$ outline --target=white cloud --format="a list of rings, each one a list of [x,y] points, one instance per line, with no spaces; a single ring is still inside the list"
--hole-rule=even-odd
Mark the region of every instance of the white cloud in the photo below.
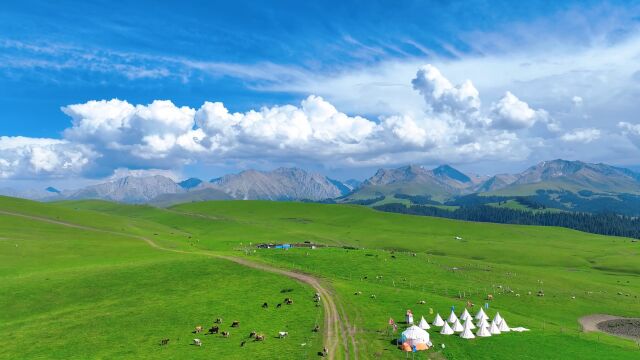
[[[598,129],[592,128],[588,128],[584,129],[576,129],[561,136],[562,141],[570,142],[589,143],[600,138],[602,132]]]
[[[532,127],[536,122],[541,120],[545,121],[548,116],[544,110],[534,110],[526,103],[522,101],[510,92],[508,90],[503,97],[496,103],[492,106],[491,115],[491,126],[502,129],[512,129],[512,130],[528,128]]]
[[[437,112],[446,112],[458,116],[466,116],[474,114],[478,112],[480,108],[480,102],[479,93],[470,80],[466,80],[461,84],[453,86],[449,80],[443,76],[439,70],[431,64],[427,64],[419,69],[415,77],[412,81],[413,88],[419,91],[424,98],[427,105]]]
[[[64,140],[41,138],[13,137],[1,136],[0,141],[0,178],[23,178],[68,176],[81,173],[83,169],[91,160],[96,158],[97,154],[91,151],[87,147],[80,144],[74,144]]]
[[[542,118],[543,110],[534,110],[509,92],[484,116],[479,93],[469,80],[455,86],[432,65],[426,65],[418,70],[412,84],[424,98],[426,109],[379,116],[375,119],[348,115],[320,96],[309,96],[297,105],[280,105],[242,112],[230,112],[222,102],[206,102],[198,109],[176,106],[171,101],[157,100],[147,105],[134,105],[119,99],[94,101],[62,107],[62,111],[72,118],[72,126],[64,131],[62,140],[23,138],[28,146],[10,146],[13,156],[3,156],[2,168],[12,168],[11,161],[18,161],[32,173],[58,176],[64,173],[100,176],[123,173],[121,169],[153,169],[176,170],[187,164],[194,163],[215,165],[236,162],[266,161],[271,163],[306,162],[332,167],[349,166],[391,165],[409,162],[475,161],[481,159],[521,159],[530,153],[528,146],[512,129],[530,127]],[[5,177],[14,176],[6,172]]]
[[[576,107],[580,107],[582,106],[584,101],[582,97],[575,95],[577,96],[573,96],[571,100],[572,100],[573,105]]]

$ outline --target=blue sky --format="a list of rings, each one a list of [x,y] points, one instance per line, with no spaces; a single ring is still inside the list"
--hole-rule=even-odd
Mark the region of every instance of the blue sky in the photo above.
[[[519,170],[535,161],[563,157],[637,167],[640,132],[635,97],[638,93],[638,4],[634,2],[555,1],[322,1],[245,1],[223,2],[197,1],[23,1],[5,1],[0,12],[0,129],[0,159],[1,181],[75,181],[104,178],[129,170],[166,171],[180,177],[190,175],[212,177],[249,167],[301,166],[339,177],[361,177],[377,167],[417,163],[428,165],[451,163],[469,171],[488,173]],[[88,134],[87,125],[106,120],[100,115],[124,104],[109,103],[99,108],[61,111],[62,107],[114,99],[145,107],[157,100],[170,100],[173,106],[193,108],[193,124],[168,125],[167,112],[150,118],[139,114],[148,108],[126,111],[126,130],[100,138],[103,127]],[[221,129],[216,122],[229,121],[202,110],[205,102],[222,102],[227,110],[245,115],[230,129]],[[337,113],[324,116],[339,123],[330,134],[300,103],[306,99],[308,109],[333,105]],[[265,128],[254,129],[248,112],[266,107],[272,112],[263,114],[271,138],[266,138]],[[202,129],[196,143],[188,146],[174,139],[195,137],[185,132]],[[421,67],[428,64],[435,67],[423,73],[422,87],[411,86]],[[295,113],[281,107],[287,104],[296,106],[309,123],[298,123]],[[452,85],[435,97],[440,77]],[[167,126],[162,132],[143,130],[158,122]],[[472,104],[455,101],[458,96],[471,97]],[[469,79],[476,94],[460,85]],[[357,115],[370,121],[358,123]]]

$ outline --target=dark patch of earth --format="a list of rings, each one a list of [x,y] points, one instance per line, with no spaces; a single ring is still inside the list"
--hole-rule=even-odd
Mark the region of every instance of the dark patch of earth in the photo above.
[[[597,324],[597,328],[602,331],[612,334],[632,337],[640,339],[640,319],[615,319],[611,320],[603,321]]]

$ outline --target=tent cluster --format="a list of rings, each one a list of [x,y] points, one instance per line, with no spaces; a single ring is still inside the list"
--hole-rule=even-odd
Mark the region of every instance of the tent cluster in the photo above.
[[[505,319],[497,312],[495,316],[491,321],[482,308],[478,312],[473,318],[466,308],[458,318],[453,309],[445,322],[439,314],[436,314],[432,325],[441,327],[440,334],[445,335],[451,335],[458,332],[461,338],[468,339],[472,339],[476,337],[487,337],[511,331]]]
[[[473,317],[465,307],[459,318],[453,310],[445,321],[438,312],[430,326],[423,316],[416,327],[413,323],[413,315],[409,309],[405,318],[411,326],[402,333],[401,339],[402,344],[400,348],[405,351],[417,351],[429,349],[432,345],[428,331],[432,326],[441,328],[439,333],[443,335],[452,335],[457,333],[462,339],[473,339],[477,337],[488,337],[511,331],[505,319],[497,312],[493,319],[489,318],[482,308]]]

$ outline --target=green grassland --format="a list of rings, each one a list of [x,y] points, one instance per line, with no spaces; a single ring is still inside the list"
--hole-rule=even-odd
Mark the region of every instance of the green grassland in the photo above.
[[[288,278],[243,267],[227,261],[196,254],[178,254],[154,249],[139,239],[107,232],[85,230],[13,216],[0,215],[0,333],[3,345],[0,349],[0,358],[5,359],[176,358],[309,358],[321,345],[320,335],[310,331],[316,323],[322,323],[322,311],[312,303],[312,289]],[[142,220],[83,211],[11,199],[1,198],[0,210],[12,211],[95,227],[109,231],[127,230],[134,234],[156,234],[166,242],[177,243],[176,247],[188,247],[179,243],[177,229]],[[195,325],[211,326],[216,317],[224,318],[221,329],[232,331],[227,340],[218,335],[191,334]],[[249,341],[241,349],[240,344],[252,330],[264,333],[268,340],[258,343]],[[286,296],[301,299],[293,305],[276,309],[275,305]],[[273,338],[280,331],[289,331],[290,337],[283,340]],[[194,337],[202,338],[203,347],[190,346]],[[231,320],[242,321],[239,329],[229,329]],[[163,338],[171,338],[169,345],[161,347],[157,343]],[[265,301],[272,305],[268,310],[260,307]],[[281,289],[292,289],[286,294],[281,293]]]
[[[429,307],[444,316],[454,304],[460,311],[468,299],[481,307],[488,292],[495,296],[488,313],[500,312],[512,326],[524,326],[532,331],[469,341],[430,332],[437,348],[418,355],[422,358],[477,359],[637,359],[640,351],[634,341],[579,331],[578,318],[595,312],[637,317],[640,312],[640,246],[629,239],[594,235],[561,228],[476,223],[378,212],[362,206],[246,201],[226,201],[183,204],[167,209],[92,201],[66,202],[47,205],[1,197],[0,210],[35,214],[138,236],[149,236],[166,248],[224,253],[317,275],[334,290],[335,299],[355,327],[359,358],[405,358],[392,344],[394,337],[385,326],[390,316],[400,321],[407,307],[431,321]],[[287,313],[259,310],[260,301],[278,301],[281,288],[293,288],[295,294],[311,294],[313,290],[288,279],[196,254],[179,254],[155,250],[138,239],[107,232],[98,233],[5,216],[0,217],[0,308],[11,310],[0,315],[0,335],[10,344],[0,349],[0,357],[111,358],[118,357],[143,358],[251,357],[314,358],[315,352],[299,343],[311,343],[315,351],[321,343],[308,330],[323,315],[311,303],[285,309]],[[238,319],[271,334],[287,328],[292,337],[282,341],[274,339],[240,348],[238,339],[204,338],[203,348],[189,346],[191,327],[219,315]],[[323,249],[253,250],[256,242],[305,242],[306,240],[331,246]],[[165,348],[155,344],[161,337],[181,338]],[[545,297],[534,296],[538,290],[544,290]]]

